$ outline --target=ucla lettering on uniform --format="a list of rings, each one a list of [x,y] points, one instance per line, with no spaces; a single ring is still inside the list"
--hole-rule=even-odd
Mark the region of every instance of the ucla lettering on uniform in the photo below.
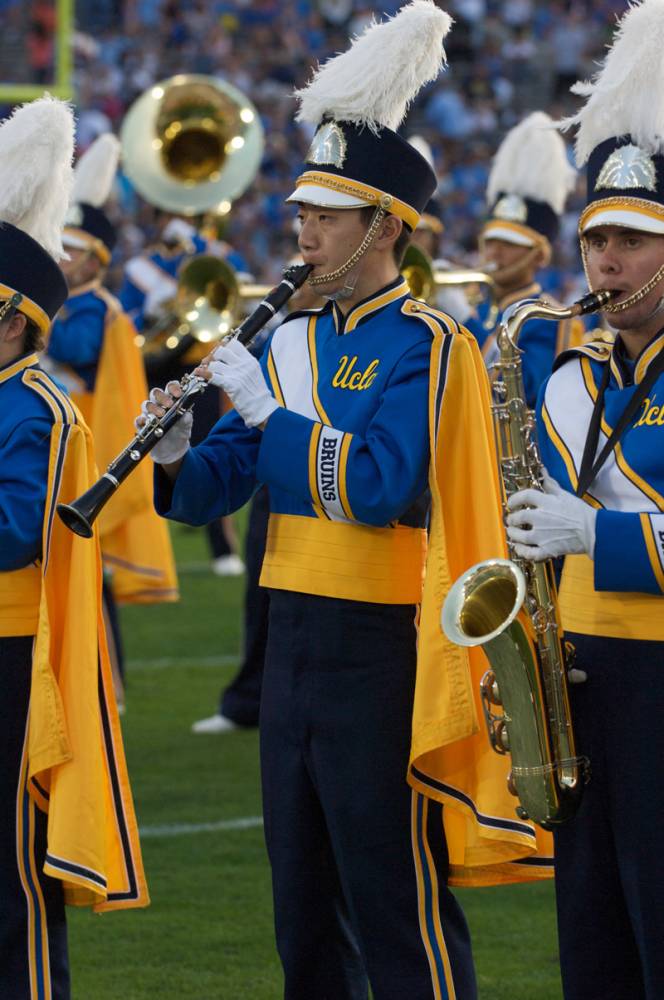
[[[634,425],[635,428],[643,425],[654,426],[664,426],[664,406],[657,405],[653,405],[656,398],[656,393],[652,398],[646,397],[642,404],[643,408],[643,412],[638,420]]]
[[[349,359],[346,354],[340,358],[339,367],[332,381],[333,387],[361,391],[369,388],[375,380],[380,359],[374,359],[363,372],[359,370],[353,371],[359,359],[356,355]]]

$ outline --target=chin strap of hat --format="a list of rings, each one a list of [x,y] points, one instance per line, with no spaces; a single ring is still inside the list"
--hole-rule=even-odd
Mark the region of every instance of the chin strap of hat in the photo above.
[[[308,279],[308,284],[313,287],[317,287],[331,283],[342,277],[352,270],[374,242],[381,223],[388,213],[393,199],[388,195],[384,195],[377,206],[367,231],[362,241],[358,247],[343,265],[331,272]]]
[[[0,322],[5,319],[12,310],[18,309],[24,297],[20,293],[16,292],[0,306]]]
[[[613,314],[620,313],[630,308],[645,298],[664,278],[664,264],[662,264],[649,280],[639,289],[625,299],[618,303],[610,303],[604,306],[602,311],[608,314]],[[589,288],[592,288],[589,277],[587,262],[587,243],[585,237],[581,237],[581,251],[584,269]]]

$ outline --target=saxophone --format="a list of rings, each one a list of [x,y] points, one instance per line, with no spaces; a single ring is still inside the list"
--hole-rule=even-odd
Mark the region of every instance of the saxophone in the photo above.
[[[449,640],[464,646],[482,645],[490,665],[481,682],[481,699],[491,744],[496,753],[512,755],[512,768],[508,778],[508,788],[520,801],[516,814],[549,830],[574,815],[589,774],[588,760],[576,754],[565,673],[571,664],[571,645],[564,646],[559,618],[553,561],[536,562],[516,558],[488,560],[469,569],[454,584],[445,601],[440,623]],[[504,316],[496,339],[499,352],[494,389],[493,415],[504,502],[517,491],[528,488],[542,489],[542,465],[534,434],[534,418],[526,403],[518,338],[524,323],[533,318],[561,320],[596,311],[607,303],[614,293],[602,291],[588,295],[567,308],[558,308],[539,300],[526,300],[515,304]]]

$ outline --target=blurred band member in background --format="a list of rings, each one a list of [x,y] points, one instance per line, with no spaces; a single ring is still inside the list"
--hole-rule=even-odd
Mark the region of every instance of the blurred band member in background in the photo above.
[[[0,802],[0,996],[17,1000],[70,1000],[65,904],[88,905],[97,911],[147,905],[148,901],[108,657],[101,607],[101,562],[98,538],[88,541],[71,534],[54,514],[57,501],[71,502],[97,478],[91,434],[67,394],[39,367],[38,356],[53,317],[67,297],[67,285],[55,258],[63,257],[62,230],[72,179],[73,117],[67,104],[45,98],[23,107],[0,126],[0,547]]]

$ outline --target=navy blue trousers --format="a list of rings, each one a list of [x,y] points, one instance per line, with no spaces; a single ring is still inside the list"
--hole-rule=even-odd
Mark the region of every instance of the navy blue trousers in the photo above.
[[[277,946],[285,974],[285,1000],[367,1000],[369,982],[375,1000],[474,1000],[476,992],[469,934],[463,913],[447,887],[448,861],[440,806],[414,793],[406,783],[415,674],[415,607],[360,603],[271,590],[267,654],[261,708],[261,759],[266,840],[272,869]]]
[[[243,616],[243,658],[238,672],[230,683],[221,693],[220,713],[242,726],[258,726],[262,682],[267,642],[269,606],[269,594],[266,588],[259,586],[259,579],[265,551],[269,513],[269,495],[267,487],[263,486],[251,500],[245,545],[246,581]]]
[[[562,975],[565,1000],[661,1000],[664,996],[664,873],[662,824],[664,809],[664,643],[598,638],[571,634],[567,636],[577,649],[576,666],[588,672],[587,682],[569,687],[578,751],[591,759],[591,775],[578,814],[555,833],[557,907]]]
[[[32,637],[0,637],[0,997],[7,1000],[69,1000],[70,994],[65,913],[61,882],[42,874],[46,847],[46,818],[29,799],[25,786],[25,738],[30,688]]]

